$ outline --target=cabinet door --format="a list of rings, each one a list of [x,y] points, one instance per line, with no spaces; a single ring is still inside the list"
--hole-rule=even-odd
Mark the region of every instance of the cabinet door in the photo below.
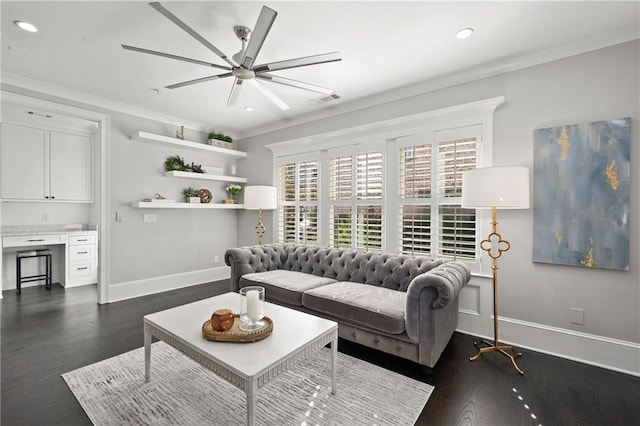
[[[0,144],[0,199],[44,200],[49,194],[49,173],[48,142],[49,132],[44,130],[4,123],[1,125]]]
[[[56,201],[91,201],[91,138],[86,136],[51,131],[50,142],[51,192],[50,197]]]

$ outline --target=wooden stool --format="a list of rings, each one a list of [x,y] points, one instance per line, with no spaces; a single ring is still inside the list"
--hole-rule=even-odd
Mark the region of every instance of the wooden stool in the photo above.
[[[52,279],[52,251],[49,249],[36,250],[20,251],[16,252],[16,268],[17,272],[16,287],[16,292],[19,296],[21,293],[21,287],[22,283],[42,280],[46,280],[46,289],[50,290]],[[40,274],[22,277],[21,272],[21,265],[22,259],[31,258],[38,258],[40,257],[45,257],[46,265],[46,270],[44,274]]]

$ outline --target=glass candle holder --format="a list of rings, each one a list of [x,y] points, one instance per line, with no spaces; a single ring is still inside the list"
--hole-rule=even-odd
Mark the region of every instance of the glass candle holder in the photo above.
[[[264,315],[265,288],[258,286],[248,286],[240,289],[239,292],[241,301],[240,308],[240,324],[239,328],[244,331],[253,331],[258,330],[265,326],[265,322],[263,321]]]

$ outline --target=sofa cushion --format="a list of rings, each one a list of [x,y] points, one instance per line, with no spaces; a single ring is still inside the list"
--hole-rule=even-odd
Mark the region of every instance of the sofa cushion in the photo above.
[[[330,278],[322,277],[306,273],[284,270],[273,270],[264,272],[246,274],[241,277],[240,282],[240,288],[252,285],[259,285],[265,288],[265,295],[267,299],[296,306],[302,306],[302,295],[304,291],[332,283],[337,281]]]
[[[365,284],[350,282],[338,282],[307,290],[302,297],[302,303],[306,308],[327,314],[339,319],[343,319],[353,324],[359,324],[368,328],[391,334],[402,334],[405,330],[405,322],[404,318],[406,297],[405,292]]]

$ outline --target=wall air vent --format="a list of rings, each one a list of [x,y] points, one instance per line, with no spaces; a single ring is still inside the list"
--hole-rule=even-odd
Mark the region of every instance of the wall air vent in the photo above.
[[[329,95],[325,96],[320,96],[322,97],[312,99],[312,101],[318,103],[318,104],[322,104],[340,99],[340,96],[334,93],[334,94]]]

